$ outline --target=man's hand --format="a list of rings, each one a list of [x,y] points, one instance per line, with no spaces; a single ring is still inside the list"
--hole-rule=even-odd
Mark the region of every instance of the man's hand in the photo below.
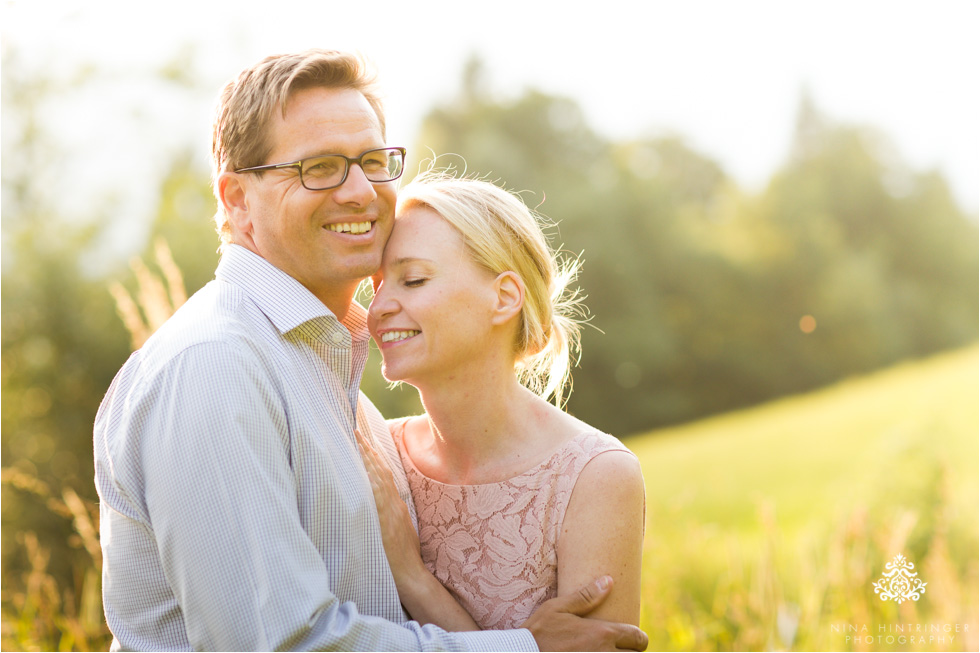
[[[612,586],[612,577],[605,576],[572,594],[552,599],[542,604],[522,626],[530,630],[536,641],[540,651],[611,651],[622,650],[645,651],[648,641],[647,634],[632,625],[582,618],[605,600]]]

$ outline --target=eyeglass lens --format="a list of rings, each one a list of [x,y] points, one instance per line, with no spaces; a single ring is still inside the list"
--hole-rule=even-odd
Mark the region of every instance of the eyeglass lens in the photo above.
[[[340,185],[343,181],[348,168],[348,161],[345,157],[337,155],[326,155],[303,160],[301,169],[304,185],[313,190],[326,189]],[[374,150],[363,153],[357,162],[360,166],[366,178],[373,182],[383,182],[392,180],[402,175],[403,157],[401,150],[391,148]]]

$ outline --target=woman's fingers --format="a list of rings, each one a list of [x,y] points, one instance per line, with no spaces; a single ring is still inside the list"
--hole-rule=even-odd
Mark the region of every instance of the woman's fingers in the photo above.
[[[394,476],[382,453],[358,430],[354,430],[364,464],[369,477],[377,509],[384,547],[397,585],[403,588],[415,577],[424,571],[419,552],[419,541],[407,507],[399,494],[394,480]]]
[[[361,434],[359,430],[355,429],[355,435],[360,446],[361,455],[370,478],[377,500],[386,498],[390,496],[401,500],[394,482],[394,477],[387,463],[379,452],[370,441]]]

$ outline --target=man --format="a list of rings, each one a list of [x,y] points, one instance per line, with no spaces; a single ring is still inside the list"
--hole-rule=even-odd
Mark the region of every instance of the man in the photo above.
[[[207,649],[496,650],[645,648],[645,636],[634,627],[582,619],[609,591],[602,581],[542,606],[519,631],[453,633],[407,621],[384,552],[371,490],[354,441],[355,426],[393,453],[384,420],[358,389],[369,346],[365,310],[351,300],[360,281],[377,271],[393,219],[396,179],[402,171],[404,151],[386,146],[383,111],[359,60],[338,52],[310,51],[268,58],[244,72],[223,90],[214,124],[212,162],[223,253],[214,280],[192,298],[122,367],[100,408],[95,425],[96,484],[101,498],[104,604],[114,649]]]

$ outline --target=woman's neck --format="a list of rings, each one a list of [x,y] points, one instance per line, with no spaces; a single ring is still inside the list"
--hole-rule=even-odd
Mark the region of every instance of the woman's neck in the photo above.
[[[542,447],[540,425],[546,418],[548,406],[520,384],[511,370],[502,373],[486,375],[469,381],[458,378],[437,387],[420,388],[420,395],[428,417],[428,429],[419,428],[411,450],[413,459],[424,473],[442,482],[458,484],[478,484],[510,477],[512,470],[523,471]]]

